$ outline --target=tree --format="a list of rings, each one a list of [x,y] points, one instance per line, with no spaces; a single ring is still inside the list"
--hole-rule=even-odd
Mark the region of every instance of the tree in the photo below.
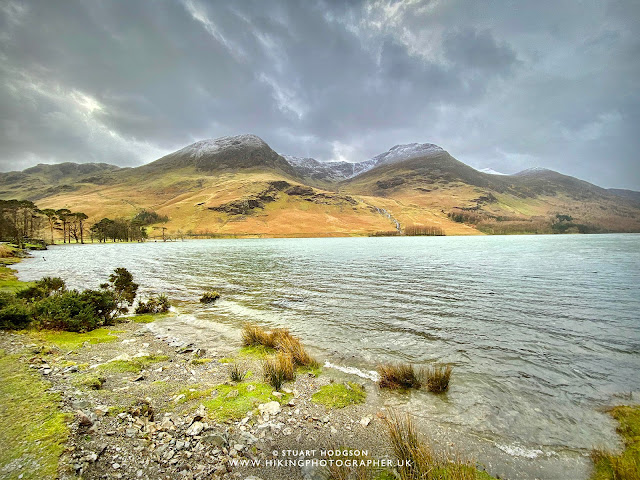
[[[80,237],[80,241],[83,245],[84,243],[84,221],[89,218],[88,217],[87,215],[81,212],[78,212],[74,214],[79,229]]]
[[[133,276],[126,268],[120,267],[115,269],[113,273],[109,276],[109,281],[100,285],[103,290],[107,290],[113,294],[117,307],[117,313],[124,313],[128,311],[128,306],[132,305],[135,299],[139,285],[133,281]]]
[[[51,236],[51,244],[55,244],[54,237],[54,228],[55,224],[58,219],[56,213],[57,212],[53,209],[43,209],[45,210],[41,210],[41,213],[47,217],[49,224]]]
[[[67,243],[67,226],[69,222],[69,219],[72,214],[70,210],[65,208],[63,208],[56,211],[56,213],[57,217],[62,221],[63,227],[63,243]],[[70,236],[69,238],[69,244],[70,242]]]

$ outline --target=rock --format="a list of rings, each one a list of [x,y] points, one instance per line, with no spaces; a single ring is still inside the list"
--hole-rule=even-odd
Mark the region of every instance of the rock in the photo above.
[[[204,428],[204,424],[203,423],[199,421],[195,421],[186,431],[186,435],[190,436],[194,436],[198,435],[202,432]]]
[[[245,445],[240,443],[238,443],[234,445],[234,449],[238,452],[242,452],[245,448]]]
[[[120,468],[121,466],[121,465],[117,463],[113,463],[112,466],[112,468],[116,470]]]
[[[372,417],[370,416],[365,416],[367,417],[363,417],[360,421],[360,423],[363,427],[367,427],[370,423],[372,419]]]
[[[180,394],[176,396],[173,401],[176,403],[177,403],[186,398],[186,395],[184,394]]]
[[[332,427],[331,425],[330,430],[332,434],[337,434],[338,430],[333,426]]]
[[[264,404],[258,405],[258,409],[262,415],[277,415],[281,410],[280,404],[276,401],[272,401]]]
[[[206,413],[206,409],[204,405],[200,404],[192,419],[190,423],[191,423],[202,420],[205,417]]]
[[[255,385],[248,385],[246,389],[247,392],[251,392],[256,389]]]
[[[255,476],[251,475],[253,476],[246,477],[245,480],[263,480],[259,477]]]
[[[216,447],[224,447],[227,443],[223,435],[222,435],[218,433],[213,433],[215,434],[211,434],[204,436],[201,441],[207,443]]]
[[[79,409],[76,413],[78,418],[79,424],[79,425],[87,427],[93,426],[93,422],[89,416]]]
[[[240,439],[245,443],[250,444],[250,445],[255,443],[259,440],[257,438],[249,432],[242,432],[240,435]]]
[[[232,390],[227,394],[225,398],[234,398],[238,397],[239,393],[240,392],[236,389],[235,389],[233,390]]]
[[[271,393],[273,394],[272,395],[277,398],[279,398],[283,397],[284,394],[280,392],[275,391]]]
[[[144,380],[146,378],[142,375],[138,375],[138,376],[131,379],[132,382],[136,382]]]
[[[74,366],[70,366],[64,369],[62,373],[75,373],[79,371],[79,369],[77,365],[72,365]]]
[[[293,432],[292,428],[290,427],[286,427],[282,430],[282,434],[286,436],[288,436],[292,434]]]

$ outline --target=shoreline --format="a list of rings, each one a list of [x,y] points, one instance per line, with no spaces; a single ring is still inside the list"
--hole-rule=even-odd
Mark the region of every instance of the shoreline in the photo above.
[[[190,367],[190,360],[194,360],[196,358],[191,358],[185,362],[177,361],[180,360],[184,360],[184,355],[190,354],[193,356],[193,352],[184,352],[178,355],[177,349],[184,346],[172,345],[164,338],[159,338],[156,331],[154,335],[149,328],[157,323],[154,322],[146,324],[127,323],[119,324],[112,328],[112,330],[123,330],[116,333],[119,339],[109,343],[105,343],[105,347],[94,346],[90,344],[77,350],[79,351],[87,349],[84,353],[88,354],[91,353],[99,352],[100,348],[109,348],[110,354],[113,353],[113,358],[114,358],[121,354],[126,354],[130,356],[136,355],[141,352],[132,352],[129,346],[140,344],[139,340],[141,339],[152,340],[142,342],[142,344],[149,343],[147,344],[156,346],[155,342],[159,342],[165,345],[169,349],[160,346],[154,351],[159,354],[162,352],[162,355],[166,355],[172,360],[167,360],[170,364],[167,370],[171,370],[176,364],[181,363],[187,365],[178,365],[184,367],[186,372],[192,370],[198,373],[198,369]],[[346,419],[344,424],[340,419],[337,424],[330,422],[326,422],[329,426],[329,435],[325,438],[332,439],[332,428],[342,433],[350,430],[346,429],[346,426],[357,426],[357,423],[365,417],[372,417],[367,426],[377,426],[377,429],[370,428],[369,430],[375,433],[375,440],[377,441],[384,437],[384,430],[382,427],[382,422],[377,420],[383,420],[379,415],[380,413],[384,414],[384,407],[381,409],[370,406],[367,401],[364,405],[357,407],[361,410],[352,409],[353,413],[361,411],[364,416],[359,418],[360,412],[354,417],[350,416],[348,411],[342,411],[343,414],[340,418]],[[215,382],[222,381],[221,373],[224,373],[228,367],[227,362],[216,362],[216,360],[222,360],[230,358],[226,355],[229,355],[230,351],[233,357],[241,358],[245,361],[253,364],[252,370],[255,372],[259,371],[260,358],[250,358],[248,359],[242,356],[240,352],[233,353],[234,348],[236,351],[238,347],[232,347],[227,345],[229,347],[223,354],[222,349],[217,356],[213,356],[212,361],[205,363],[202,372],[207,371],[213,368],[217,372],[208,372],[213,374],[211,378],[215,379]],[[303,391],[307,390],[307,396],[302,398],[302,401],[309,403],[309,394],[311,394],[313,388],[319,388],[320,386],[327,385],[338,380],[344,380],[344,377],[339,375],[335,375],[325,369],[325,373],[320,377],[320,381],[324,381],[329,382],[322,384],[315,380],[311,379],[308,380],[303,376],[296,379],[296,384],[299,380],[301,383],[301,390]],[[130,378],[126,377],[120,378],[121,379],[116,378],[115,381],[123,380],[123,384],[114,388],[116,388],[115,392],[121,392],[136,388],[144,384],[145,380],[147,380],[152,384],[163,381],[164,377],[153,380],[155,377],[151,376],[146,379],[142,379],[137,382],[133,382]],[[72,377],[71,373],[77,374],[78,373],[83,374],[83,371],[69,372],[55,371],[57,365],[47,364],[53,369],[48,375],[55,374],[61,376],[60,383],[55,386],[61,385],[60,391],[65,395],[69,395],[73,396],[72,385],[70,388],[68,384],[65,386],[65,378],[68,379]],[[167,392],[166,391],[153,393],[153,388],[151,388],[151,398],[154,399],[156,395],[162,396],[166,396]],[[177,318],[180,314],[172,316],[158,317],[160,321],[157,324],[164,323],[162,319]],[[280,435],[282,440],[289,443],[292,439],[291,435]],[[215,334],[217,326],[217,322],[207,322],[209,323],[214,334]],[[180,377],[181,373],[180,374],[177,383],[184,383],[188,377]],[[312,432],[320,430],[322,434],[323,425],[321,425],[316,429],[314,424]],[[205,381],[204,383],[208,388],[213,385],[212,381]],[[5,344],[5,335],[2,336],[2,343],[0,346],[1,350]],[[375,389],[376,387],[370,384],[366,387],[372,394],[371,388]],[[256,473],[263,478],[281,478],[277,476],[270,477]],[[318,422],[318,420],[313,420],[313,416],[315,416],[321,420],[325,417],[319,417],[317,414],[312,416],[312,422]],[[380,451],[385,452],[385,446],[380,446]],[[48,376],[44,379],[49,380],[55,379],[53,376],[49,377]],[[313,449],[314,444],[309,444],[307,448]],[[79,362],[79,364],[90,363],[89,367],[91,367],[91,362]],[[198,349],[201,346],[195,345],[194,351]],[[295,476],[291,476],[287,474],[289,478],[300,478]],[[113,473],[110,469],[106,469],[105,472]],[[248,419],[243,426],[245,426],[250,423]],[[252,382],[257,378],[255,377],[248,380]],[[160,400],[161,406],[165,399],[163,398]],[[175,353],[170,352],[171,349],[176,349]],[[159,407],[155,410],[161,411],[162,407]],[[273,434],[275,435],[282,433],[278,431]],[[23,342],[23,349],[25,345],[31,345]],[[197,403],[193,403],[192,407],[196,407]],[[297,423],[295,428],[301,428]],[[111,437],[104,439],[108,442]],[[295,419],[295,415],[291,415],[289,416]],[[122,464],[118,464],[121,466],[117,470],[121,470]],[[86,468],[93,468],[90,464]],[[73,414],[73,411],[68,411],[69,414]],[[352,438],[360,439],[361,438],[356,436]],[[93,392],[89,392],[89,396],[93,394]],[[80,428],[78,432],[83,433]],[[388,456],[388,445],[386,451]],[[518,477],[507,477],[510,478],[520,478]],[[281,410],[286,410],[283,406]],[[362,437],[366,442],[366,437]],[[155,350],[151,349],[149,350],[152,352]],[[347,407],[349,410],[353,407]],[[440,440],[444,441],[446,437]],[[370,444],[374,446],[375,442]],[[145,375],[146,371],[141,374]],[[78,355],[82,355],[81,353],[77,353]],[[202,367],[198,364],[198,368]],[[130,384],[134,384],[133,388]],[[321,424],[325,424],[322,420]],[[153,479],[157,477],[149,477]],[[152,339],[149,335],[150,335],[154,338]],[[74,402],[70,400],[71,404]],[[307,420],[305,417],[303,420]],[[303,423],[299,424],[303,426]],[[89,358],[93,361],[95,360]],[[54,363],[53,361],[49,363]],[[226,464],[229,460],[228,458]],[[124,478],[129,478],[125,476]],[[326,376],[326,378],[322,378]],[[103,394],[105,394],[103,390]]]

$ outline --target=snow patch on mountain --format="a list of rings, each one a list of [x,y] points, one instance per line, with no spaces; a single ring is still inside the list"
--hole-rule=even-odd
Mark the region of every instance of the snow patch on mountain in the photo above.
[[[502,173],[495,170],[491,168],[487,167],[486,168],[482,168],[477,171],[481,171],[479,172],[495,175],[507,175],[509,174]]]
[[[386,152],[365,161],[355,163],[340,161],[321,162],[312,158],[306,157],[298,157],[287,155],[282,155],[291,165],[302,170],[305,175],[318,177],[325,176],[336,179],[348,179],[361,174],[379,165],[399,162],[413,158],[426,157],[444,152],[442,148],[436,145],[427,143],[423,144],[415,143],[410,144],[396,145]]]
[[[207,156],[211,155],[223,150],[248,147],[253,148],[261,148],[268,145],[259,137],[251,134],[245,134],[243,135],[219,137],[221,138],[204,140],[188,145],[175,153],[198,159]]]
[[[416,143],[407,144],[397,145],[393,147],[388,151],[384,153],[372,158],[375,165],[394,163],[414,158],[429,156],[444,152],[442,148],[434,144],[426,143],[422,144]]]

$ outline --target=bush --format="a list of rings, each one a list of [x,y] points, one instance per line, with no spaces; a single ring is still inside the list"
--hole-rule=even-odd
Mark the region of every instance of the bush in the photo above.
[[[0,329],[20,329],[25,328],[31,323],[31,316],[28,308],[13,295],[7,292],[0,292]]]
[[[20,291],[15,295],[18,297],[27,300],[31,302],[38,301],[54,294],[56,294],[66,291],[65,281],[58,277],[45,277],[38,281],[34,285]]]
[[[115,269],[113,273],[109,276],[109,281],[100,285],[102,289],[112,293],[116,303],[117,309],[116,315],[119,313],[126,313],[128,310],[128,306],[131,306],[134,302],[139,285],[133,281],[133,275],[125,268],[120,267]]]
[[[164,313],[170,310],[170,303],[167,296],[161,293],[158,297],[151,296],[147,302],[139,301],[135,309],[135,314],[144,314],[148,313],[153,314]]]
[[[393,389],[400,389],[419,388],[422,386],[418,375],[411,364],[384,364],[379,366],[377,370],[379,375],[378,385],[382,388]]]
[[[202,303],[213,303],[220,298],[220,294],[216,291],[207,291],[201,296],[200,301]]]

